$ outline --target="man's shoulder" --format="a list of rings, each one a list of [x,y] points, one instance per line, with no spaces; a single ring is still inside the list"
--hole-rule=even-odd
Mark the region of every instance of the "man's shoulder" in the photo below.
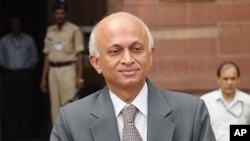
[[[250,94],[247,93],[241,90],[237,90],[237,94],[239,95],[242,100],[247,102],[250,103]]]
[[[241,90],[237,90],[238,93],[247,97],[249,97],[250,95],[250,94]]]
[[[174,102],[179,101],[177,102],[186,101],[194,101],[199,100],[199,98],[191,94],[183,92],[179,92],[171,90],[167,90],[167,89],[160,88],[156,86],[150,81],[148,79],[149,92],[153,94],[151,95],[155,95],[157,92],[157,96],[159,93],[165,100],[166,101],[171,103]]]
[[[0,41],[4,41],[10,38],[11,34],[9,33],[7,34],[5,34],[5,35],[1,37]]]
[[[33,39],[32,35],[31,35],[27,33],[22,33],[21,36],[28,39],[32,39],[33,41]]]
[[[54,24],[47,27],[47,32],[50,31],[52,31],[56,29],[56,24]]]
[[[186,93],[182,92],[172,91],[174,90],[169,90],[161,88],[158,87],[154,85],[151,81],[147,80],[148,85],[149,89],[149,93],[153,94],[152,95],[152,97],[157,97],[158,99],[162,99],[162,98],[168,103],[170,103],[174,105],[177,103],[193,103],[191,102],[195,103],[195,101],[199,101],[199,98],[191,94]]]
[[[180,92],[168,90],[164,90],[164,92],[166,95],[167,96],[178,98],[183,99],[183,98],[192,99],[199,99],[197,97],[191,94],[183,92]]]
[[[67,21],[66,24],[67,27],[73,30],[79,30],[81,28],[79,26],[74,23]]]
[[[168,104],[173,105],[178,105],[182,107],[183,106],[190,106],[194,104],[195,106],[198,102],[199,104],[200,99],[198,97],[188,93],[173,91],[167,90],[163,90],[163,96]]]
[[[199,109],[201,108],[205,105],[203,101],[199,98],[198,97],[188,93],[172,91],[167,90],[163,90],[163,93],[162,93],[164,101],[165,101],[166,105],[170,108],[172,112],[180,115],[184,115],[188,113],[196,113],[198,108]]]
[[[215,90],[208,92],[202,95],[200,98],[204,100],[209,99],[216,97],[217,97],[220,92],[219,90]]]
[[[102,90],[100,90],[98,91],[93,93],[85,97],[75,101],[71,103],[67,104],[64,107],[63,105],[64,110],[71,112],[87,111],[94,105],[96,100],[98,97],[102,92]]]

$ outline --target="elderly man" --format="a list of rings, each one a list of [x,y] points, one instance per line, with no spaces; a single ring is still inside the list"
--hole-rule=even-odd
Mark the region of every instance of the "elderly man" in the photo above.
[[[138,18],[131,14],[123,12],[117,12],[106,17],[97,24],[91,34],[89,44],[89,59],[92,65],[98,73],[103,75],[107,86],[101,90],[96,92],[85,98],[64,106],[60,111],[60,113],[51,133],[51,141],[143,141],[215,141],[214,135],[210,125],[209,114],[203,101],[198,98],[185,94],[164,90],[156,87],[147,77],[150,71],[152,65],[154,49],[152,37],[147,26]]]

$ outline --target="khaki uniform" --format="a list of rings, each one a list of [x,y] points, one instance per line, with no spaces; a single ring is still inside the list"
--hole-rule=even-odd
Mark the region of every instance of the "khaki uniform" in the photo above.
[[[45,46],[43,52],[48,55],[49,62],[55,64],[65,62],[77,62],[77,53],[84,50],[84,38],[81,29],[77,26],[70,22],[66,22],[60,31],[58,30],[57,25],[53,25],[48,27],[45,40]],[[51,106],[51,115],[52,123],[54,123],[60,107],[73,97],[76,91],[76,63],[71,63],[71,64],[59,66],[54,66],[50,65],[48,77],[49,83],[49,87]]]

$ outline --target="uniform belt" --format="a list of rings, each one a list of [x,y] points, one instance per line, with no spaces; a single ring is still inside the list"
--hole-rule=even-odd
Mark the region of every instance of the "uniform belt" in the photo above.
[[[53,67],[61,67],[70,65],[76,62],[72,61],[67,61],[65,62],[50,62],[50,66]]]

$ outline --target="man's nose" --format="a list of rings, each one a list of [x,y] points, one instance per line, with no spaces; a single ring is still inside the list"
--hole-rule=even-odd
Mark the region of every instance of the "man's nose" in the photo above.
[[[122,55],[121,62],[125,64],[129,64],[128,65],[134,62],[134,59],[132,53],[128,50],[124,50],[124,51]]]
[[[233,80],[232,82],[232,79],[228,79],[227,82],[228,84],[232,84]]]

